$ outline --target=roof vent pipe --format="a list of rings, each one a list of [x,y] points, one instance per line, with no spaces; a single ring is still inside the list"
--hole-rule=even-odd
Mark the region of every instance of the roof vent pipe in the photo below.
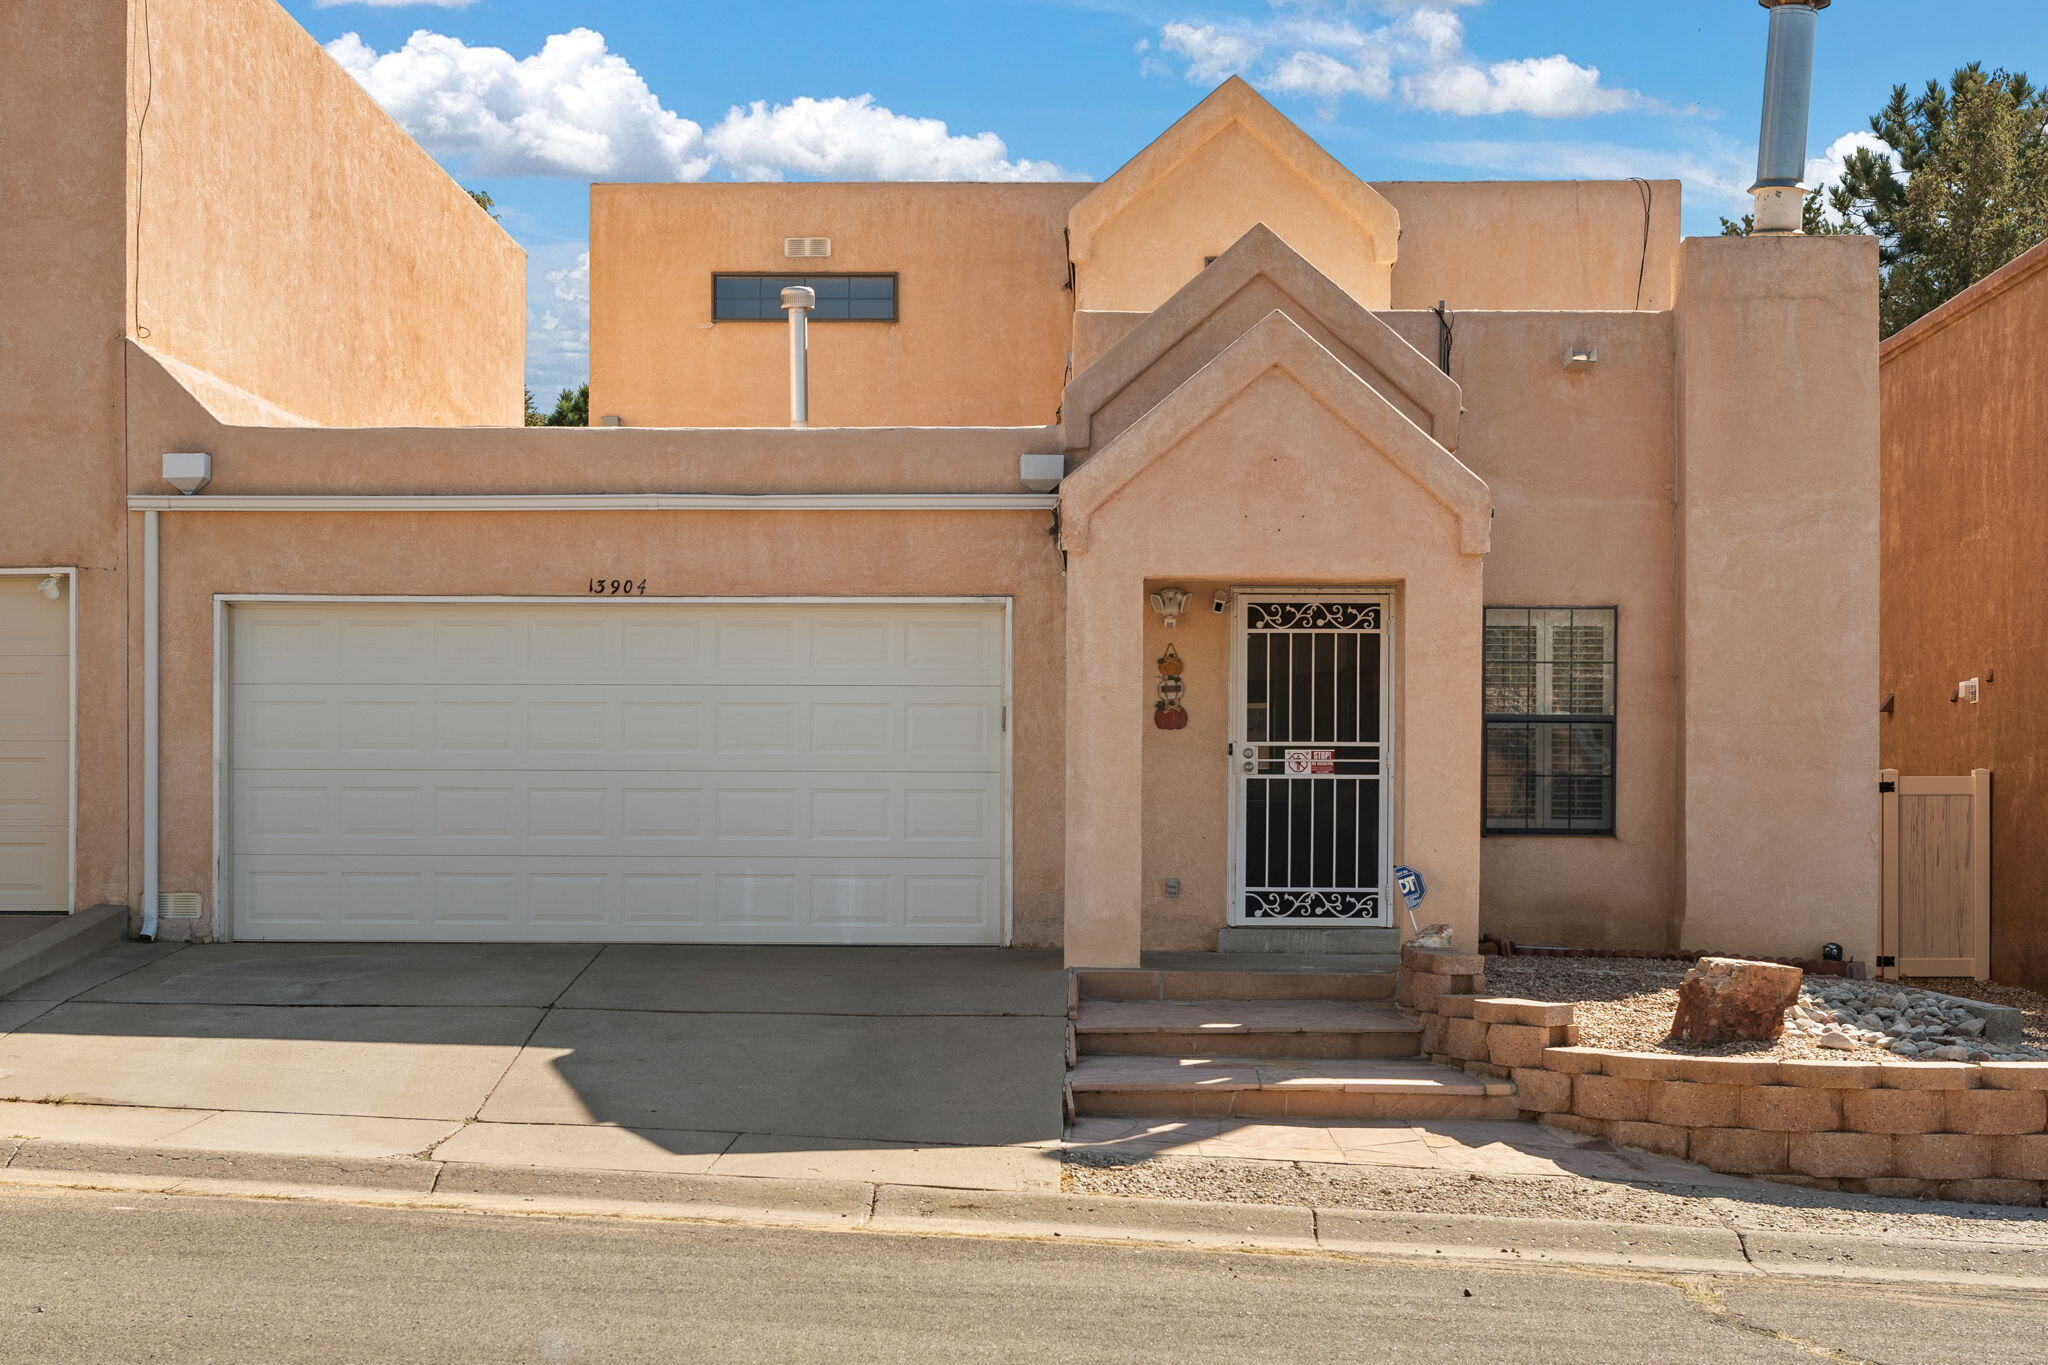
[[[1818,15],[1832,0],[1758,0],[1770,13],[1766,69],[1760,129],[1757,180],[1751,191],[1756,200],[1754,231],[1759,234],[1800,234],[1803,224],[1804,178],[1811,96],[1813,59]]]
[[[780,291],[780,306],[788,314],[790,354],[790,425],[794,428],[806,428],[808,423],[807,322],[809,312],[816,307],[816,294],[812,288],[804,286],[789,286]]]

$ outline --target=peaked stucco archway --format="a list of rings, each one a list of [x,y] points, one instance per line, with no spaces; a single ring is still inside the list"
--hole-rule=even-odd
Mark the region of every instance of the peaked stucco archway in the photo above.
[[[1397,594],[1399,627],[1395,728],[1401,763],[1393,786],[1395,857],[1424,870],[1432,882],[1430,918],[1452,923],[1462,943],[1477,938],[1482,567],[1490,535],[1490,496],[1483,481],[1287,316],[1275,312],[1259,322],[1070,477],[1062,488],[1062,546],[1068,552],[1066,943],[1071,966],[1132,966],[1142,948],[1143,806],[1160,795],[1144,791],[1141,740],[1150,710],[1144,633],[1147,585],[1185,578],[1242,585],[1384,587]]]
[[[1061,409],[1063,442],[1071,451],[1102,448],[1270,312],[1283,312],[1448,451],[1457,449],[1463,395],[1457,383],[1265,225],[1261,222],[1067,384]]]
[[[1073,206],[1068,215],[1068,249],[1076,271],[1075,303],[1080,309],[1151,311],[1200,268],[1204,256],[1219,255],[1260,220],[1274,222],[1366,307],[1388,307],[1400,232],[1399,214],[1386,199],[1341,164],[1239,77],[1230,77],[1158,138]],[[1180,244],[1179,254],[1160,251],[1162,241]]]

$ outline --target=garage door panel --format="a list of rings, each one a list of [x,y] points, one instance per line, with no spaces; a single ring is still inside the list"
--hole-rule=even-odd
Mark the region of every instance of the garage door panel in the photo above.
[[[1000,686],[927,686],[889,689],[783,685],[779,687],[527,686],[501,683],[468,685],[266,684],[235,687],[233,741],[238,769],[393,769],[413,766],[446,770],[567,768],[759,770],[764,768],[818,771],[873,768],[996,773],[1002,762],[1002,696]]]
[[[411,683],[429,677],[442,684],[496,683],[512,676],[533,684],[780,685],[794,678],[840,685],[894,686],[911,674],[925,685],[974,684],[1002,675],[1004,648],[1001,614],[983,606],[741,606],[667,607],[657,603],[608,604],[569,601],[562,607],[537,609],[531,605],[282,605],[246,613],[235,634],[237,678],[251,684],[331,682]]]
[[[559,604],[299,604],[235,609],[228,798],[233,933],[238,937],[322,940],[998,943],[1005,897],[1003,613],[985,606],[596,603]]]
[[[336,858],[317,870],[294,858],[237,857],[234,890],[241,935],[309,940],[502,941],[989,943],[999,933],[1002,876],[1000,860],[662,858],[628,859],[511,856],[414,859]]]
[[[632,856],[785,855],[813,845],[825,853],[912,858],[1000,856],[1002,833],[998,793],[981,774],[804,773],[664,774],[585,772],[459,774],[393,770],[238,771],[232,793],[236,851],[248,855],[504,853]]]

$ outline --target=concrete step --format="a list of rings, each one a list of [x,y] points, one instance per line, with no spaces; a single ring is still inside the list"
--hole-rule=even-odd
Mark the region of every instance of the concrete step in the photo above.
[[[1081,1057],[1067,1078],[1076,1113],[1144,1117],[1219,1115],[1378,1119],[1513,1118],[1516,1114],[1513,1084],[1422,1061],[1381,1059],[1299,1059],[1234,1056],[1178,1056],[1093,1055]]]
[[[1218,930],[1217,951],[1223,953],[1374,955],[1399,953],[1401,932],[1391,927],[1316,926],[1312,927],[1230,926]]]
[[[1347,1001],[1380,1001],[1393,999],[1397,982],[1393,970],[1348,970],[1327,966],[1324,958],[1316,971],[1293,967],[1284,970],[1202,967],[1107,969],[1084,969],[1076,972],[1078,997],[1083,1000],[1119,1001],[1322,1000]]]
[[[1234,1055],[1307,1059],[1366,1058],[1416,1058],[1420,1052],[1420,1020],[1388,1006],[1344,1000],[1282,1000],[1114,1001],[1088,1000],[1081,1003],[1075,1026],[1079,1053],[1184,1056],[1223,1048]]]

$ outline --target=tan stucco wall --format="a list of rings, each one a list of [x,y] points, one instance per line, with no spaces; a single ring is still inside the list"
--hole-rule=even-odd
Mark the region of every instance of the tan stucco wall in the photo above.
[[[1878,577],[1877,243],[1862,237],[1690,238],[1685,244],[1677,328],[1683,636],[1686,905],[1681,946],[1812,957],[1829,940],[1868,960],[1877,944]]]
[[[1072,309],[1062,231],[1067,210],[1090,187],[1072,184],[693,184],[593,186],[591,198],[592,415],[617,415],[629,426],[782,426],[789,418],[788,343],[781,321],[711,322],[713,273],[897,273],[897,322],[814,322],[810,329],[811,421],[817,426],[964,426],[1040,424],[1054,420],[1064,379]],[[829,236],[831,258],[791,261],[784,256],[785,237]]]
[[[120,446],[124,231],[122,201],[125,7],[63,0],[18,0],[7,7],[0,50],[0,206],[0,430],[0,566],[78,568],[79,690],[78,772],[80,799],[76,896],[79,906],[126,900],[126,738],[120,715],[126,676]]]
[[[1431,309],[1441,300],[1458,310],[1660,310],[1673,306],[1680,231],[1681,183],[1667,180],[1639,182],[1386,182],[1373,185],[1401,214],[1400,257],[1393,270],[1392,308]]]
[[[1314,182],[1241,125],[1233,124],[1204,143],[1196,153],[1162,174],[1117,215],[1096,229],[1089,256],[1076,262],[1076,307],[1089,310],[1151,311],[1202,269],[1206,258],[1220,255],[1256,224],[1264,222],[1367,308],[1385,308],[1389,301],[1388,266],[1380,256],[1392,254],[1393,243],[1376,243],[1367,227],[1330,196],[1328,187]]]
[[[1979,767],[1992,769],[1992,974],[2000,982],[2048,990],[2048,844],[2037,836],[2048,817],[2048,749],[2041,720],[2048,703],[2048,633],[2041,629],[2040,586],[2048,580],[2048,386],[2041,381],[2048,326],[2048,244],[2042,245],[1887,342],[1881,353],[1883,471],[1882,692],[1895,695],[1893,714],[1881,720],[1884,765],[1911,776],[1961,775]],[[1958,682],[1982,678],[1977,704],[1953,702]]]
[[[1487,559],[1485,594],[1489,606],[1617,606],[1616,831],[1613,837],[1489,836],[1481,842],[1483,928],[1526,943],[1633,948],[1664,948],[1678,909],[1678,632],[1671,314],[1667,313],[1510,313],[1464,313],[1458,318],[1452,368],[1467,401],[1457,456],[1486,481],[1494,496],[1493,548]],[[1388,314],[1388,320],[1433,356],[1437,323],[1432,314]],[[1564,369],[1566,347],[1590,344],[1601,359],[1584,372]]]
[[[137,7],[129,62],[132,210],[136,269],[135,318],[155,350],[219,378],[222,415],[241,421],[281,422],[279,411],[318,424],[519,424],[523,415],[524,253],[274,0],[150,0],[146,19]]]

